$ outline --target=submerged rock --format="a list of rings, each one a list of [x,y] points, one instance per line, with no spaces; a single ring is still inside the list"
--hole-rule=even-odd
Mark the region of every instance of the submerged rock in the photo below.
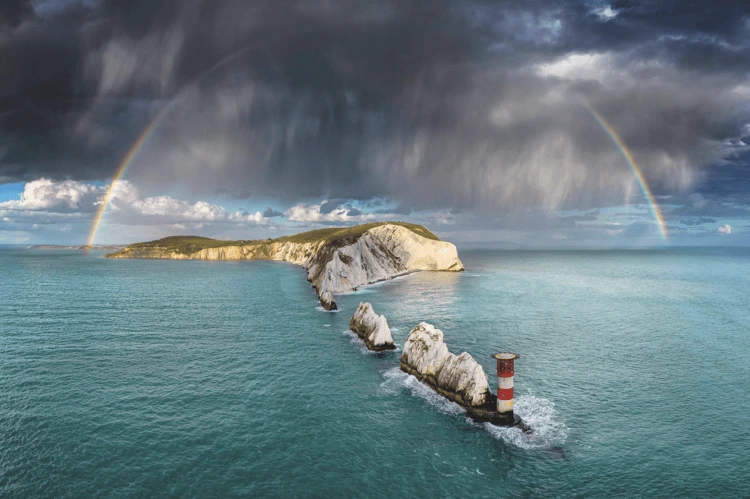
[[[488,379],[481,366],[466,352],[456,355],[450,352],[443,339],[442,331],[423,321],[411,330],[404,345],[400,364],[401,370],[413,375],[436,390],[440,394],[466,407],[477,407],[485,405],[492,396],[488,389]]]
[[[332,294],[330,291],[325,291],[317,294],[320,302],[324,309],[330,311],[337,310],[337,306]]]
[[[374,311],[370,303],[363,303],[361,302],[350,321],[350,329],[363,339],[368,349],[376,351],[392,350],[396,348],[386,319],[383,315],[378,316]]]

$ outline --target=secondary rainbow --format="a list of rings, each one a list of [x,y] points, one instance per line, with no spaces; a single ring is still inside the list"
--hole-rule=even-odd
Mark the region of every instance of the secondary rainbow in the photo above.
[[[618,148],[633,172],[637,182],[643,194],[647,201],[657,223],[662,237],[666,240],[668,237],[668,229],[660,208],[652,193],[640,167],[623,141],[615,131],[593,107],[583,100],[583,104],[600,126],[608,135]]]

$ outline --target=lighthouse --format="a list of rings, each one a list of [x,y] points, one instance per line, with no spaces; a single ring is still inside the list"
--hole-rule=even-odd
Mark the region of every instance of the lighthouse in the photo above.
[[[497,402],[497,412],[506,419],[512,422],[514,418],[513,412],[514,398],[513,382],[514,370],[514,362],[518,355],[513,353],[505,352],[501,352],[491,356],[497,360],[497,373],[498,379]]]

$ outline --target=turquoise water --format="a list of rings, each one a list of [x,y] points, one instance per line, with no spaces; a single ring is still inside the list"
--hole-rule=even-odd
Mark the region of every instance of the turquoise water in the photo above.
[[[201,262],[113,260],[71,251],[0,249],[0,497],[249,497],[280,496],[389,497],[615,497],[733,497],[750,495],[750,250],[608,251],[563,252],[462,251],[465,274],[419,273],[338,297],[341,313],[321,312],[301,268],[277,262]],[[397,344],[402,344],[410,328],[424,319],[442,329],[452,351],[468,350],[484,367],[494,388],[492,352],[502,349],[521,353],[516,365],[517,410],[536,430],[532,436],[469,422],[461,410],[398,371],[398,352],[371,355],[347,331],[349,318],[360,300],[371,301],[378,313],[386,314]]]

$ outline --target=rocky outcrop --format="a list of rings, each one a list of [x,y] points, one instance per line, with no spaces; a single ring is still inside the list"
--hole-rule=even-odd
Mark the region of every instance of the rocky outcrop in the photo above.
[[[390,330],[385,316],[376,314],[373,309],[370,303],[360,303],[350,321],[350,329],[358,335],[365,343],[368,349],[374,351],[394,350],[396,347],[393,341]]]
[[[464,271],[455,246],[451,243],[424,237],[404,226],[391,223],[373,226],[355,237],[326,239],[310,242],[296,242],[289,240],[249,241],[245,244],[210,247],[190,252],[166,249],[154,244],[146,245],[135,245],[106,256],[110,258],[147,258],[225,260],[257,259],[287,261],[304,267],[323,307],[327,310],[337,309],[334,294],[356,290],[359,286],[393,278],[407,273],[419,271]]]
[[[480,365],[466,351],[457,356],[449,351],[443,339],[442,331],[423,321],[411,330],[404,345],[400,366],[403,371],[413,375],[442,395],[466,407],[482,407],[493,395],[489,392],[487,376]]]

